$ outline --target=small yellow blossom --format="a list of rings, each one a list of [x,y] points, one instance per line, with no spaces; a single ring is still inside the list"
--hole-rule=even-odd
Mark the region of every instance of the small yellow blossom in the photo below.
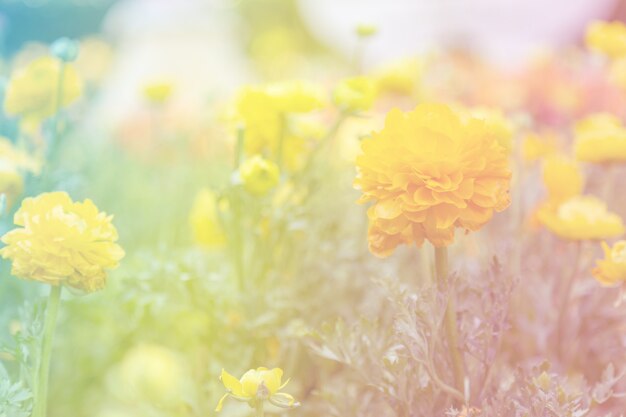
[[[364,38],[371,37],[375,35],[378,31],[378,29],[375,25],[369,24],[359,24],[356,28],[356,33],[359,37]]]
[[[605,113],[598,113],[590,116],[577,122],[574,129],[575,137],[575,142],[574,147],[576,158],[581,161],[596,163],[626,161],[626,129],[617,117],[613,115]]]
[[[606,258],[596,261],[597,266],[591,271],[594,278],[604,286],[613,286],[622,282],[626,281],[626,241],[620,240],[610,247],[604,242],[602,242],[602,247]]]
[[[220,222],[219,211],[226,209],[218,203],[216,194],[208,188],[203,188],[197,193],[189,216],[189,220],[195,241],[201,245],[209,247],[222,247],[226,242],[226,237]]]
[[[367,111],[373,106],[378,94],[376,83],[373,78],[362,76],[342,80],[336,87],[333,93],[334,102],[344,111],[354,112]]]
[[[94,37],[90,37],[81,41],[80,46],[80,51],[77,59],[75,63],[77,70],[85,81],[96,83],[101,81],[106,75],[113,59],[113,49],[109,43],[101,39]]]
[[[263,367],[255,369],[250,369],[244,374],[240,380],[223,370],[220,379],[229,392],[220,399],[216,409],[217,412],[221,411],[225,399],[231,397],[239,401],[248,402],[251,407],[256,407],[259,402],[269,401],[273,405],[283,408],[293,408],[299,405],[292,396],[286,393],[278,392],[286,386],[289,380],[282,383],[283,370],[279,368],[274,368],[270,370]]]
[[[424,63],[416,58],[411,58],[398,61],[383,67],[374,73],[374,78],[376,82],[378,91],[381,93],[399,94],[411,96],[416,92],[424,70]]]
[[[53,115],[57,109],[57,93],[62,63],[51,57],[43,57],[32,62],[13,76],[10,80],[6,91],[4,105],[5,112],[11,116],[19,116],[34,123],[38,123]],[[67,107],[80,97],[82,89],[82,83],[72,65],[65,63],[63,75],[63,89],[60,101],[61,108]]]
[[[618,58],[626,55],[626,26],[622,23],[617,21],[613,22],[607,22],[597,21],[589,24],[586,35],[586,43],[589,49],[605,54],[610,58]]]
[[[322,108],[325,103],[324,90],[314,83],[297,80],[293,80],[267,85],[267,91],[274,101],[276,110],[281,113],[307,113]]]
[[[543,167],[543,180],[548,192],[549,200],[554,203],[560,203],[582,193],[583,187],[583,176],[576,162],[563,156],[553,156],[546,160]]]
[[[10,207],[23,190],[23,173],[27,171],[38,175],[40,168],[40,164],[37,160],[26,153],[19,150],[7,139],[0,136],[0,194],[6,195],[8,207]]]
[[[148,102],[159,105],[165,103],[171,96],[173,92],[174,88],[172,82],[168,81],[159,81],[157,82],[153,82],[144,86],[142,90],[143,95]]]
[[[265,195],[280,182],[280,172],[278,166],[273,162],[263,158],[258,154],[244,161],[239,169],[240,178],[246,190],[252,194],[259,196]]]
[[[576,196],[558,205],[547,203],[538,209],[537,216],[538,221],[552,232],[561,238],[575,240],[584,240],[607,239],[617,237],[624,233],[624,228],[622,220],[617,214],[608,211],[605,203],[592,196]]]
[[[20,227],[6,233],[1,240],[7,245],[0,250],[0,254],[3,258],[12,260],[12,274],[20,278],[38,281],[53,285],[65,285],[87,292],[91,292],[104,288],[106,281],[106,269],[115,268],[124,255],[122,248],[115,243],[118,238],[117,231],[111,222],[112,217],[100,212],[91,200],[87,199],[82,202],[73,202],[65,192],[42,193],[37,197],[25,199],[14,217],[15,224]]]
[[[555,136],[551,134],[543,134],[531,133],[524,138],[522,144],[522,158],[529,163],[547,157],[556,153],[557,151],[557,141]]]
[[[141,400],[161,406],[172,406],[181,405],[187,388],[186,380],[188,376],[182,360],[176,353],[165,347],[152,344],[139,344],[128,350],[119,365],[116,381],[120,385],[113,388],[120,391],[120,395],[131,401]]]
[[[479,230],[492,217],[494,212],[504,210],[510,203],[509,193],[510,173],[507,153],[485,122],[442,104],[420,104],[413,112],[404,113],[396,109],[389,112],[383,130],[362,141],[362,153],[357,159],[358,175],[354,185],[364,193],[359,201],[375,203],[368,209],[370,250],[376,255],[387,256],[400,244],[422,244],[425,238],[438,248],[453,243],[455,228],[471,231]]]

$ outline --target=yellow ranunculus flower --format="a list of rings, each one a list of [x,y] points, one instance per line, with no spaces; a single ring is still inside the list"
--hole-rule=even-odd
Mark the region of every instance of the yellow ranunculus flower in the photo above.
[[[590,49],[604,54],[611,58],[618,58],[626,55],[626,26],[621,22],[607,22],[597,21],[589,24],[586,35],[586,44]]]
[[[591,271],[594,278],[604,286],[613,286],[626,280],[626,241],[620,240],[610,247],[604,242],[602,242],[602,247],[606,258],[596,261],[597,266]]]
[[[551,134],[543,135],[532,133],[525,137],[522,143],[522,156],[525,161],[529,162],[533,162],[539,159],[547,157],[556,153],[557,151],[557,144],[556,137]]]
[[[20,227],[6,233],[1,240],[7,245],[0,250],[0,254],[3,258],[12,260],[12,274],[20,278],[38,281],[53,285],[64,285],[87,292],[91,292],[104,288],[106,281],[106,269],[115,268],[124,255],[122,248],[115,243],[118,238],[117,231],[111,222],[112,217],[100,212],[91,200],[87,199],[82,202],[73,202],[66,192],[51,192],[23,200],[21,206],[15,214],[13,222]]]
[[[247,155],[262,155],[276,158],[279,152],[279,147],[282,142],[282,156],[285,168],[291,171],[297,170],[300,166],[306,151],[306,139],[290,131],[291,124],[287,122],[286,115],[293,113],[307,113],[323,106],[323,98],[320,89],[315,85],[300,81],[290,81],[266,86],[247,86],[240,91],[236,102],[235,117],[245,128],[245,137],[244,148]]]
[[[513,134],[513,128],[510,121],[505,116],[501,110],[496,108],[478,107],[467,108],[470,117],[476,118],[484,121],[489,131],[508,152],[511,152],[512,148]]]
[[[310,82],[294,80],[267,85],[267,91],[274,101],[276,110],[282,113],[307,113],[322,108],[325,101],[323,89],[317,85]]]
[[[352,112],[367,111],[373,106],[378,94],[376,83],[372,78],[361,76],[343,80],[338,84],[333,92],[333,97],[334,101],[342,110]]]
[[[226,209],[218,203],[216,194],[208,188],[205,188],[200,190],[196,196],[189,216],[189,220],[195,241],[201,245],[209,247],[222,247],[226,242],[226,237],[220,222],[219,210]]]
[[[156,104],[162,104],[166,102],[171,96],[174,88],[172,82],[168,81],[159,81],[157,82],[153,82],[143,86],[142,92],[145,99],[151,103]]]
[[[543,180],[548,192],[548,197],[551,202],[558,204],[582,193],[583,187],[583,177],[578,166],[575,161],[569,159],[562,156],[553,156],[546,160],[543,167]]]
[[[273,162],[263,158],[258,155],[256,155],[243,162],[239,169],[239,174],[242,182],[246,190],[252,194],[259,196],[265,195],[280,182],[280,172],[278,166]]]
[[[537,215],[539,222],[559,237],[566,239],[578,240],[607,239],[617,237],[624,233],[624,228],[622,220],[617,214],[608,211],[605,203],[592,196],[576,196],[558,205],[547,203],[538,210]]]
[[[57,92],[59,83],[61,64],[58,60],[50,57],[43,57],[34,61],[18,72],[10,79],[5,93],[4,108],[6,113],[11,116],[20,116],[30,122],[38,123],[56,113],[57,99]],[[61,107],[67,107],[80,97],[82,90],[82,84],[72,64],[65,64],[63,76],[63,89],[60,102]]]
[[[99,82],[105,77],[113,59],[113,48],[109,43],[101,39],[94,37],[84,39],[80,43],[80,51],[75,64],[78,71],[85,81],[90,82]]]
[[[165,347],[151,344],[140,344],[130,349],[125,355],[119,366],[118,382],[119,386],[114,388],[119,389],[121,395],[132,401],[139,400],[163,406],[174,406],[183,404],[186,387],[186,380],[187,376],[182,361],[176,353]]]
[[[590,116],[578,122],[575,126],[575,142],[574,147],[576,158],[581,161],[597,163],[607,162],[626,161],[626,129],[617,117],[613,115],[604,113],[598,113]]]
[[[378,70],[374,74],[374,78],[376,82],[379,93],[391,93],[409,95],[413,95],[416,91],[424,70],[424,64],[416,58],[411,59],[406,59],[393,63]]]
[[[9,208],[20,193],[22,193],[23,187],[23,172],[39,173],[40,167],[40,163],[34,158],[18,149],[7,139],[0,136],[0,194],[6,194],[7,202]]]
[[[388,113],[383,130],[362,141],[362,153],[356,160],[358,171],[354,186],[363,192],[360,202],[374,202],[368,211],[370,250],[376,255],[387,256],[400,244],[422,244],[425,238],[438,248],[453,243],[455,228],[461,228],[470,231],[478,230],[492,217],[494,212],[504,210],[510,204],[509,187],[511,175],[507,153],[485,122],[442,104],[420,104],[412,112],[404,113],[396,109]]]
[[[259,402],[267,401],[276,406],[283,408],[291,408],[300,406],[290,394],[278,392],[286,386],[289,380],[282,383],[283,370],[279,368],[268,369],[263,367],[255,369],[250,369],[244,374],[240,380],[223,370],[220,377],[221,381],[229,392],[220,399],[216,409],[217,412],[221,411],[225,399],[231,397],[239,401],[248,402],[251,407],[256,407]]]

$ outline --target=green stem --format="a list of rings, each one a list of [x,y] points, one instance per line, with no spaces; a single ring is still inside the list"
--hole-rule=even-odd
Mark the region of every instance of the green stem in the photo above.
[[[260,400],[261,401],[257,401],[255,409],[256,409],[256,417],[264,417],[264,401]]]
[[[435,266],[437,283],[440,289],[447,292],[448,300],[445,313],[444,322],[450,356],[453,366],[456,387],[460,392],[464,392],[464,369],[463,358],[458,346],[458,335],[456,313],[455,298],[453,292],[449,289],[448,280],[448,254],[447,247],[435,247]]]
[[[242,125],[237,128],[237,137],[235,150],[234,167],[236,171],[242,162],[243,156],[245,136],[245,129]]]
[[[37,395],[35,399],[33,417],[47,417],[47,406],[48,384],[50,369],[50,362],[55,329],[58,310],[60,302],[62,285],[51,286],[51,290],[47,305],[43,331],[42,345],[39,366],[37,370]]]
[[[57,82],[57,87],[55,101],[55,112],[52,123],[52,135],[51,146],[53,146],[53,150],[58,148],[58,126],[62,103],[63,98],[64,78],[66,66],[65,62],[61,61],[60,65],[59,74],[59,78]]]
[[[557,352],[561,361],[566,362],[565,353],[565,329],[567,320],[567,313],[575,283],[579,274],[581,262],[581,257],[582,241],[575,241],[575,251],[572,271],[566,279],[561,290],[561,298],[558,315],[557,330]]]

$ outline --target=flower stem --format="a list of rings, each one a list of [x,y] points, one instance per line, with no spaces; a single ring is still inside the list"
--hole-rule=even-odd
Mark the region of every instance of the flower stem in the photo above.
[[[47,417],[47,403],[48,385],[52,347],[57,316],[59,306],[62,287],[61,285],[52,286],[47,305],[43,331],[42,343],[40,361],[37,371],[37,395],[35,399],[33,417]]]
[[[463,358],[458,346],[458,337],[455,300],[453,292],[449,290],[448,279],[448,256],[447,247],[435,247],[435,266],[437,283],[440,289],[447,292],[448,300],[446,308],[444,322],[449,351],[453,367],[456,387],[459,391],[464,392],[464,369]]]
[[[277,154],[276,158],[277,162],[276,162],[279,169],[282,173],[283,168],[284,156],[284,149],[287,132],[287,118],[286,114],[282,113],[280,115],[280,127],[277,148]]]
[[[560,303],[558,315],[557,330],[557,354],[561,357],[559,358],[563,363],[565,354],[564,349],[567,344],[564,344],[566,320],[568,308],[572,294],[574,285],[580,270],[581,258],[582,241],[577,241],[575,244],[575,248],[574,261],[572,271],[566,279],[562,286]]]
[[[256,417],[264,417],[264,401],[257,401],[256,406]]]

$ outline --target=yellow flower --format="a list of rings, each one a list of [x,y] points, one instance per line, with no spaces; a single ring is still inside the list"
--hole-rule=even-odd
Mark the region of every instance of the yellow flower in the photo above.
[[[139,344],[127,351],[119,366],[117,379],[119,386],[114,388],[120,391],[120,395],[132,401],[140,400],[162,406],[173,406],[182,404],[186,389],[186,371],[182,361],[176,353],[165,347],[152,344]]]
[[[606,258],[596,261],[597,265],[591,272],[598,282],[604,286],[613,286],[626,280],[626,241],[620,240],[614,244],[612,248],[608,246],[605,242],[602,242],[602,247]]]
[[[607,239],[616,237],[624,234],[624,228],[622,220],[617,214],[608,211],[604,202],[592,196],[576,196],[558,205],[548,203],[539,208],[537,215],[537,220],[552,232],[561,238],[575,240]]]
[[[0,254],[3,258],[12,260],[12,274],[18,277],[42,282],[52,285],[67,285],[73,288],[87,292],[95,291],[104,288],[106,281],[105,269],[115,268],[124,255],[122,248],[115,243],[118,238],[117,231],[111,222],[112,217],[100,212],[91,200],[87,199],[82,202],[73,202],[65,192],[51,192],[23,200],[21,207],[15,214],[14,223],[20,227],[6,233],[1,240],[7,245],[0,250]]]
[[[543,179],[547,189],[549,200],[554,203],[560,203],[582,193],[583,187],[583,177],[576,162],[562,156],[553,156],[546,160],[543,167]]]
[[[207,188],[200,190],[196,196],[190,213],[189,220],[195,241],[201,245],[209,247],[222,247],[226,242],[226,238],[220,222],[219,211],[227,208],[219,205],[215,193]]]
[[[323,103],[320,91],[315,85],[297,81],[293,81],[267,86],[246,86],[239,92],[236,104],[236,119],[245,126],[245,141],[244,146],[246,155],[261,155],[276,159],[279,152],[279,147],[282,142],[282,156],[285,168],[292,171],[299,168],[306,150],[306,140],[290,131],[290,126],[286,118],[289,113],[306,113],[318,109]]]
[[[336,87],[333,93],[333,97],[334,101],[342,110],[352,112],[367,111],[373,106],[378,94],[376,83],[372,78],[361,76],[342,80]]]
[[[268,85],[267,90],[268,94],[272,97],[277,111],[283,113],[307,113],[322,108],[325,102],[324,95],[324,91],[318,85],[308,82],[295,80],[293,81],[286,81]]]
[[[56,113],[57,93],[59,83],[61,63],[56,59],[49,57],[43,57],[32,62],[13,76],[10,80],[6,91],[4,105],[5,112],[11,116],[20,116],[30,121],[38,123]],[[60,102],[61,107],[67,107],[80,97],[82,89],[82,84],[73,66],[66,63],[63,75],[63,89]]]
[[[240,178],[246,190],[252,194],[259,196],[264,195],[279,183],[280,173],[278,166],[271,161],[265,159],[258,155],[256,155],[244,161],[239,169]]]
[[[626,26],[622,23],[617,21],[613,22],[605,22],[597,21],[589,24],[586,35],[586,44],[590,49],[604,54],[611,58],[617,58],[626,55]]]
[[[220,399],[216,409],[218,413],[222,408],[224,400],[230,396],[237,400],[249,403],[251,407],[255,407],[259,403],[267,400],[274,405],[283,408],[291,408],[300,406],[291,395],[279,392],[286,386],[289,380],[282,383],[283,370],[279,368],[268,369],[263,367],[258,368],[248,370],[239,380],[224,370],[222,370],[220,379],[229,392]]]
[[[575,142],[574,147],[576,158],[581,161],[597,163],[607,162],[626,161],[626,129],[620,122],[619,118],[613,115],[604,113],[598,113],[590,116],[576,123],[574,131],[575,135]]]
[[[148,84],[144,86],[142,91],[145,99],[151,103],[156,104],[162,104],[166,102],[171,96],[173,92],[173,84],[168,81],[159,81]]]
[[[415,58],[413,59],[407,59],[396,62],[382,68],[375,72],[374,76],[377,86],[379,93],[391,93],[409,95],[415,94],[424,69],[424,63]]]
[[[16,198],[22,193],[23,187],[23,172],[39,173],[40,168],[40,164],[36,159],[14,147],[12,143],[7,139],[0,136],[0,194],[5,194],[7,198],[7,204],[10,207]]]
[[[532,162],[546,157],[555,154],[557,150],[556,137],[551,134],[546,134],[542,135],[534,133],[530,133],[525,137],[522,143],[522,156],[525,161]]]
[[[507,153],[484,121],[453,110],[443,104],[422,104],[407,114],[396,109],[389,112],[383,130],[362,141],[362,153],[357,159],[358,175],[354,185],[364,193],[359,202],[373,201],[374,205],[368,209],[370,250],[376,255],[387,256],[400,244],[415,244],[420,246],[426,238],[437,247],[446,246],[453,242],[455,227],[473,231],[480,229],[492,216],[495,211],[503,211],[510,203],[508,192],[511,174],[509,169]]]
[[[506,150],[507,152],[511,152],[512,148],[513,132],[513,128],[510,121],[505,116],[501,110],[496,108],[476,107],[468,108],[469,116],[478,119],[483,120],[487,128],[490,132]]]
[[[75,63],[76,67],[83,79],[89,82],[98,82],[102,80],[107,73],[113,58],[113,49],[109,43],[101,39],[94,37],[90,37],[81,41],[79,54]]]
[[[364,38],[371,37],[375,35],[378,31],[378,29],[375,25],[369,24],[359,24],[356,28],[356,33],[359,37]]]

